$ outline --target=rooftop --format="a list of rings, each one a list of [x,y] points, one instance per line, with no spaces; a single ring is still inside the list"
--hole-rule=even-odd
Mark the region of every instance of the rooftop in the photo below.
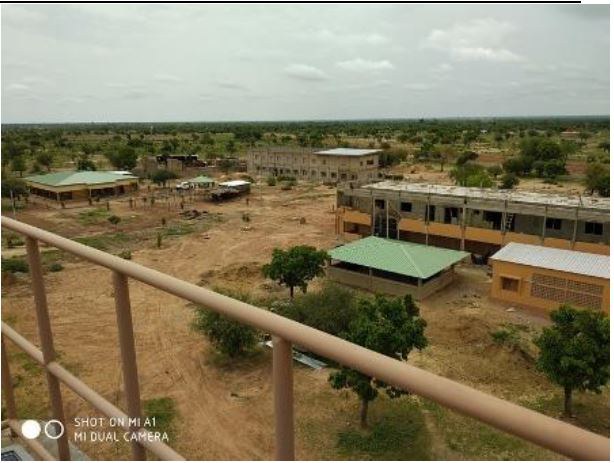
[[[428,278],[462,260],[470,254],[466,252],[446,249],[407,242],[370,236],[333,249],[328,252],[331,258],[340,261],[422,279]]]
[[[187,181],[194,183],[215,183],[215,180],[209,177],[201,175],[190,179]]]
[[[24,180],[31,182],[54,187],[76,185],[87,185],[111,183],[122,180],[139,178],[131,174],[127,175],[122,173],[117,173],[113,171],[64,171],[27,177]]]
[[[490,259],[504,262],[508,262],[551,270],[555,270],[582,275],[609,279],[609,271],[610,269],[609,256],[592,254],[583,252],[516,243],[510,243],[493,255]]]
[[[517,190],[500,190],[484,188],[439,185],[423,183],[412,183],[387,180],[363,186],[365,189],[395,191],[419,194],[426,194],[447,196],[464,197],[475,199],[488,199],[533,204],[568,207],[578,207],[602,210],[609,213],[610,205],[610,199],[588,196],[569,196]]]
[[[321,151],[317,151],[313,154],[321,155],[342,156],[361,156],[379,153],[382,150],[374,149],[365,149],[343,148],[335,148],[333,149],[325,150]]]
[[[251,184],[251,182],[243,180],[230,180],[232,181],[228,181],[219,183],[220,186],[231,187],[242,186]]]

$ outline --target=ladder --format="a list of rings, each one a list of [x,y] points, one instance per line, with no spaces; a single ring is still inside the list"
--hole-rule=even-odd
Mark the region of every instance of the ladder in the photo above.
[[[507,214],[506,215],[506,220],[504,230],[504,232],[510,231],[511,230],[511,226],[513,222],[515,214],[513,213],[509,213]]]

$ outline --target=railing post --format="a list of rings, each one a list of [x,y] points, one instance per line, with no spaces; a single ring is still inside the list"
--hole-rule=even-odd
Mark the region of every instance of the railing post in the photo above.
[[[293,385],[293,365],[292,346],[290,342],[281,338],[273,336],[273,369],[274,391],[275,423],[275,460],[295,460],[294,439]]]
[[[116,314],[122,363],[122,368],[128,413],[130,418],[135,418],[136,423],[131,428],[131,432],[137,432],[142,424],[142,419],[140,397],[140,393],[132,319],[130,303],[128,281],[126,276],[114,270],[113,275],[113,279]],[[134,460],[146,460],[146,455],[145,448],[136,440],[131,442],[132,452]]]
[[[55,361],[56,355],[53,343],[53,338],[42,271],[39,248],[37,240],[30,237],[26,237],[26,246],[35,304],[39,336],[45,365]],[[62,423],[64,427],[64,433],[57,439],[58,449],[58,456],[60,460],[70,460],[70,450],[67,435],[68,431],[65,418],[62,398],[59,380],[46,369],[46,374],[52,411],[52,417]]]
[[[16,420],[17,417],[15,401],[14,392],[8,359],[8,355],[6,349],[3,336],[0,336],[1,348],[1,360],[2,388],[4,396],[6,408],[6,415],[9,420]],[[11,434],[15,434],[14,433],[11,428]]]

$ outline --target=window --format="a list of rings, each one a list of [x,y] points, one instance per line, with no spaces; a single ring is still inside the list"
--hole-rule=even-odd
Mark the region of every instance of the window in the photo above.
[[[520,280],[516,278],[502,277],[500,278],[501,284],[501,289],[504,290],[509,291],[518,292],[520,284]]]
[[[321,177],[325,178],[326,176],[326,172],[322,171],[321,173]]]
[[[458,208],[452,207],[454,208],[446,207],[444,210],[444,223],[449,224],[454,223],[455,225],[458,221],[458,212],[459,212]]]
[[[372,160],[367,160],[367,165],[372,165],[374,164],[374,160],[370,159]]]
[[[375,202],[375,207],[380,209],[384,209],[385,207],[385,201],[382,199],[376,199]]]
[[[435,216],[436,206],[434,206],[430,205],[425,211],[425,220],[428,220],[429,222],[435,220]]]
[[[361,160],[360,162],[360,166],[363,166],[363,162]]]
[[[412,203],[410,202],[401,202],[401,211],[406,212],[412,212]]]
[[[586,222],[585,225],[585,234],[599,235],[603,235],[603,225],[602,223],[590,222]]]
[[[332,177],[330,178],[336,178],[336,174],[335,172],[331,172],[330,176]]]
[[[562,224],[562,219],[548,218],[546,220],[546,229],[553,230],[561,230]]]

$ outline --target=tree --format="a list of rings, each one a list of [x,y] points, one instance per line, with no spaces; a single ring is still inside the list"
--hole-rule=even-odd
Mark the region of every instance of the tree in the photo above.
[[[501,178],[500,188],[503,189],[512,189],[515,187],[514,186],[518,185],[519,181],[518,177],[515,174],[511,173],[505,173]]]
[[[427,346],[427,340],[424,334],[426,323],[419,315],[419,310],[411,297],[399,298],[389,298],[379,295],[372,299],[364,299],[360,301],[356,315],[350,323],[348,331],[341,336],[347,340],[374,351],[399,360],[407,360],[409,353],[415,348],[420,350]],[[393,399],[407,393],[381,381],[354,370],[342,366],[338,371],[330,375],[329,381],[332,387],[336,389],[350,389],[356,393],[361,401],[361,407],[360,414],[361,426],[366,427],[369,403],[377,397],[379,389],[384,389],[387,395]]]
[[[21,178],[23,176],[23,172],[27,169],[26,162],[23,156],[17,156],[11,159],[11,169],[15,172],[19,172]]]
[[[497,163],[497,165],[493,165],[488,167],[487,169],[488,173],[494,177],[496,179],[503,173],[503,169],[500,164],[499,166]]]
[[[53,162],[53,155],[50,153],[45,151],[41,151],[35,158],[37,163],[43,166],[49,171],[51,166]]]
[[[25,182],[21,179],[13,177],[8,177],[3,179],[0,183],[1,187],[1,196],[7,198],[13,197],[14,198],[19,198],[22,196],[28,196],[28,191]]]
[[[318,250],[311,246],[302,245],[293,247],[286,251],[278,248],[273,250],[271,262],[263,266],[263,272],[264,276],[288,287],[290,291],[290,297],[294,298],[294,288],[299,287],[305,293],[309,281],[318,276],[324,275],[323,269],[328,257],[327,252],[323,250]]]
[[[196,313],[194,324],[194,328],[206,335],[217,349],[224,354],[232,358],[243,355],[253,348],[257,341],[257,331],[249,326],[241,324],[218,313],[204,309],[198,309]]]
[[[609,141],[605,141],[598,144],[598,147],[604,151],[609,153],[610,149],[610,143]]]
[[[158,170],[152,174],[151,179],[155,183],[162,186],[166,186],[168,181],[174,179],[178,178],[178,175],[174,172],[167,170]]]
[[[96,165],[95,164],[86,154],[81,154],[77,159],[76,164],[77,170],[84,171],[96,171],[97,169]]]
[[[481,165],[469,162],[461,165],[456,165],[449,173],[450,178],[454,179],[456,184],[460,186],[488,188],[492,186],[493,182],[485,168]]]
[[[464,151],[461,155],[460,154],[456,160],[456,164],[459,166],[463,165],[470,161],[474,161],[478,159],[479,155],[475,152],[466,150],[468,151]]]
[[[117,169],[123,169],[128,170],[132,169],[136,166],[137,160],[137,154],[134,148],[127,146],[123,146],[115,150],[105,154],[110,163]]]
[[[564,388],[564,413],[568,416],[572,416],[572,394],[573,390],[600,392],[603,386],[607,384],[609,377],[609,318],[602,313],[585,310],[577,310],[569,306],[563,305],[557,310],[551,312],[550,317],[554,324],[549,327],[544,328],[539,338],[535,341],[540,350],[537,362],[538,368],[546,374],[550,380]]]
[[[610,174],[608,166],[600,163],[590,163],[587,167],[584,183],[586,187],[592,195],[596,190],[600,196],[606,197],[610,197]]]

